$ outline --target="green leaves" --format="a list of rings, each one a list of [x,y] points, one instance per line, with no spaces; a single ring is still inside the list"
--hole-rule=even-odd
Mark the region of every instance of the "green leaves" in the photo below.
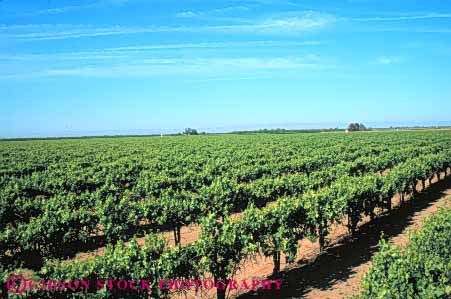
[[[99,224],[103,233],[108,241],[114,243],[119,240],[125,238],[127,231],[137,226],[139,220],[137,216],[139,206],[136,202],[132,201],[126,196],[120,198],[110,195],[104,200],[97,200],[95,209],[99,219]]]
[[[72,294],[65,294],[63,298],[97,298],[96,296],[109,299],[128,298],[132,297],[145,299],[149,296],[160,297],[164,295],[166,290],[159,288],[159,280],[168,277],[173,277],[172,268],[168,267],[168,261],[166,243],[162,238],[154,235],[147,235],[144,245],[139,246],[136,240],[132,239],[127,245],[120,241],[114,246],[108,246],[102,256],[97,256],[93,259],[82,261],[76,263],[54,262],[49,262],[41,269],[41,275],[45,277],[52,277],[52,279],[66,280],[75,279],[90,279],[93,285],[89,292],[76,292]],[[139,288],[136,290],[122,290],[105,288],[101,290],[97,290],[96,282],[103,279],[114,279],[137,280],[147,279],[151,290],[147,290]],[[59,294],[49,294],[49,292],[43,292],[42,296],[54,296]]]
[[[451,296],[451,263],[450,259],[451,253],[451,209],[443,209],[427,219],[421,229],[413,234],[406,249],[390,246],[382,239],[379,244],[380,250],[374,257],[372,266],[362,283],[363,288],[361,298],[369,299],[376,298],[410,298],[445,299]]]

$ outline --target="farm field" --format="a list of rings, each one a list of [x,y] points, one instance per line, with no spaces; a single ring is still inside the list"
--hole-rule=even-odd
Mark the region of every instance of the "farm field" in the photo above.
[[[305,242],[318,243],[318,252],[325,252],[333,239],[333,231],[340,225],[359,242],[359,225],[385,214],[395,213],[394,202],[424,200],[419,193],[434,182],[444,181],[451,172],[451,131],[436,131],[306,134],[266,134],[103,138],[9,141],[0,141],[0,254],[2,286],[2,296],[13,298],[148,298],[174,297],[224,298],[231,293],[231,282],[235,277],[248,278],[253,274],[259,279],[256,288],[264,288],[261,273],[244,274],[252,261],[271,261],[271,287],[277,288],[283,267],[293,265],[303,253]],[[54,279],[59,280],[112,278],[132,280],[150,278],[151,289],[121,289],[67,288],[58,291],[36,290],[15,294],[7,291],[6,282],[12,273],[23,273],[29,280]],[[181,293],[159,285],[162,280],[192,281],[199,279],[213,279],[217,287],[194,292]],[[264,290],[269,297],[273,290]]]

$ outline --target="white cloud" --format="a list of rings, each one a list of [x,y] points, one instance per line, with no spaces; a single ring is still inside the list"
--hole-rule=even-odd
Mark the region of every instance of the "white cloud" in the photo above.
[[[202,50],[207,49],[229,49],[233,48],[238,49],[259,48],[302,47],[316,46],[323,45],[325,42],[312,40],[302,41],[284,41],[263,40],[259,41],[223,42],[189,43],[173,44],[133,45],[135,46],[114,47],[88,51],[66,52],[61,52],[37,54],[16,54],[12,53],[0,54],[0,60],[4,62],[18,62],[22,61],[31,62],[41,62],[48,63],[62,61],[77,61],[81,63],[84,61],[89,61],[94,63],[108,60],[112,60],[116,61],[122,59],[130,60],[131,59],[139,59],[150,55],[157,56],[163,53],[166,55],[177,53],[175,52],[167,52],[171,50],[190,49]],[[320,61],[319,56],[315,54],[308,54],[303,57],[310,61]]]
[[[44,24],[35,26],[30,25],[29,28],[32,29],[27,32],[1,33],[0,37],[5,38],[9,38],[21,41],[55,40],[72,39],[93,37],[106,36],[121,35],[145,33],[165,32],[170,31],[183,31],[184,27],[177,27],[173,28],[167,27],[145,26],[124,26],[96,27],[81,25],[59,25]],[[7,26],[3,26],[1,29],[5,31],[9,31]]]
[[[426,14],[408,14],[404,15],[386,16],[365,17],[361,18],[350,18],[350,20],[355,21],[373,22],[384,21],[393,21],[414,20],[432,19],[451,18],[451,14],[445,13],[430,13]]]
[[[317,62],[312,62],[307,59],[296,57],[264,57],[260,58],[246,57],[241,57],[237,58],[194,58],[190,59],[174,58],[157,58],[128,60],[124,62],[82,66],[75,64],[73,66],[59,67],[51,67],[45,66],[40,69],[36,69],[29,73],[2,73],[0,77],[6,79],[17,78],[21,79],[32,78],[59,77],[75,76],[92,77],[160,76],[164,75],[215,76],[221,75],[232,76],[240,76],[240,77],[253,75],[257,72],[296,69],[321,70],[335,68],[333,65],[324,65]]]
[[[59,14],[79,9],[86,7],[87,6],[65,6],[67,7],[53,8],[45,9],[36,11],[31,13],[27,13],[26,16],[39,15],[46,14],[50,15],[55,14]]]
[[[395,64],[400,62],[400,59],[396,57],[387,57],[383,56],[376,59],[376,64],[380,64],[384,65]]]
[[[247,24],[215,26],[212,26],[203,28],[203,30],[230,33],[243,33],[266,34],[298,34],[320,29],[332,24],[336,20],[333,16],[311,11],[299,12],[288,16],[276,17],[270,17],[265,19],[252,21]]]
[[[95,8],[99,8],[107,6],[115,5],[116,6],[125,4],[131,0],[98,0],[87,4],[79,5],[74,5],[59,7],[48,8],[25,13],[24,16],[50,15],[54,15],[84,9]]]
[[[247,11],[250,9],[246,6],[241,5],[239,6],[231,6],[213,9],[209,10],[201,11],[193,12],[195,11],[186,11],[178,12],[175,17],[182,18],[206,17],[214,15],[222,14],[226,13],[242,11]]]
[[[451,33],[451,28],[432,28],[412,27],[387,27],[383,28],[375,28],[371,31],[388,32],[399,32],[418,33],[442,33],[444,34]]]
[[[180,12],[176,13],[176,17],[181,18],[190,18],[199,16],[199,14],[191,11],[182,11],[184,12]]]
[[[193,33],[206,32],[239,33],[268,34],[298,34],[323,28],[329,25],[335,21],[333,16],[311,11],[299,12],[286,17],[272,17],[259,20],[257,19],[249,20],[245,23],[230,25],[183,26],[122,26],[98,27],[83,25],[51,25],[53,24],[30,25],[19,27],[15,26],[1,25],[0,30],[5,31],[0,33],[0,38],[7,39],[12,39],[20,41],[58,40],[84,38],[89,38],[105,36],[124,35],[165,32],[189,32]]]
[[[332,17],[320,15],[315,13],[308,13],[301,17],[293,17],[282,19],[274,19],[268,20],[259,25],[263,31],[275,32],[279,31],[292,32],[301,32],[316,29],[322,28],[328,25],[334,21]]]

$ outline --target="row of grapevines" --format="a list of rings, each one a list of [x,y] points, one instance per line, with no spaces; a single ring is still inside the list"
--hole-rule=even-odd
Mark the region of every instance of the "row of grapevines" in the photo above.
[[[443,153],[427,155],[411,159],[391,170],[389,176],[382,176],[371,174],[361,177],[344,176],[330,186],[316,191],[310,191],[299,197],[286,197],[278,200],[273,206],[260,209],[249,207],[241,219],[233,222],[229,217],[219,221],[215,214],[211,213],[201,220],[202,232],[200,238],[194,243],[186,246],[166,249],[157,257],[158,265],[165,265],[167,269],[154,276],[154,279],[177,278],[191,279],[197,275],[212,276],[217,280],[227,281],[235,272],[241,261],[253,254],[261,253],[273,257],[275,272],[279,271],[281,251],[287,256],[289,261],[293,261],[296,255],[299,240],[306,237],[319,240],[322,247],[332,224],[340,222],[347,216],[351,218],[356,217],[351,223],[358,222],[362,214],[373,213],[375,208],[383,207],[388,197],[392,196],[398,186],[392,182],[403,182],[402,185],[410,186],[428,174],[447,170],[451,165],[451,153],[447,151]],[[64,279],[83,276],[87,274],[91,277],[102,277],[107,274],[117,278],[124,274],[126,278],[136,278],[138,274],[146,276],[154,273],[133,271],[132,264],[128,262],[127,253],[121,256],[126,262],[113,268],[105,268],[105,260],[114,259],[114,251],[126,252],[127,246],[120,243],[110,253],[87,261],[69,264],[61,263],[49,263],[43,269],[42,275]],[[146,259],[143,250],[136,248],[133,252],[137,260],[149,263],[157,261]],[[123,298],[123,293],[111,293],[102,294],[103,298]],[[407,167],[413,168],[407,176],[399,170]],[[224,298],[226,290],[218,289],[218,299]],[[75,298],[81,294],[62,294],[68,298]],[[162,262],[168,255],[172,258],[170,263]],[[179,255],[183,260],[175,258]]]
[[[29,256],[37,260],[39,255],[43,257],[63,256],[70,254],[69,248],[86,243],[93,234],[99,235],[97,227],[102,226],[102,232],[108,241],[115,243],[118,239],[123,239],[135,232],[142,220],[146,219],[159,226],[169,225],[173,230],[176,244],[180,243],[180,230],[182,226],[198,221],[209,212],[213,212],[220,217],[224,217],[237,210],[243,209],[250,203],[261,206],[282,196],[302,194],[305,190],[314,189],[327,185],[341,175],[352,173],[353,163],[341,163],[336,167],[322,171],[313,172],[309,175],[303,174],[286,175],[274,178],[270,177],[260,179],[248,184],[239,184],[230,179],[222,178],[217,179],[212,185],[201,188],[198,194],[181,191],[176,192],[170,189],[161,194],[158,200],[152,200],[136,201],[131,194],[126,193],[121,197],[98,193],[84,193],[77,196],[63,195],[46,200],[44,206],[43,213],[27,222],[20,222],[15,229],[6,229],[3,241],[18,251],[17,257],[25,260]],[[390,159],[398,161],[400,157],[394,154]],[[373,160],[376,165],[379,160],[377,156]],[[415,154],[417,150],[409,153],[411,155]],[[401,155],[402,159],[408,157]]]
[[[386,299],[407,298],[446,299],[451,297],[451,209],[444,208],[435,214],[427,218],[422,228],[416,232],[410,237],[410,241],[406,248],[391,246],[383,238],[379,244],[379,252],[372,258],[372,266],[364,278],[360,298],[365,299],[388,298]]]

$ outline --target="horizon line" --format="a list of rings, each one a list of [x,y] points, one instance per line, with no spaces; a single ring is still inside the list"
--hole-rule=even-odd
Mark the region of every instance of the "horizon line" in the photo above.
[[[283,124],[253,125],[211,127],[210,131],[204,128],[193,126],[187,126],[182,129],[134,129],[112,130],[94,130],[82,132],[83,131],[68,131],[55,134],[50,134],[46,135],[38,133],[34,134],[13,136],[13,137],[0,136],[0,141],[17,140],[34,140],[57,139],[72,139],[95,138],[137,137],[172,136],[183,135],[183,130],[187,128],[192,128],[197,130],[201,136],[201,133],[210,135],[217,134],[249,133],[266,130],[273,131],[277,130],[296,131],[313,131],[311,132],[334,130],[340,131],[345,130],[347,125],[354,122],[322,122],[320,123],[304,123],[292,124],[289,127]],[[369,124],[366,128],[375,130],[380,129],[418,129],[451,128],[451,121],[405,121],[391,122],[387,121],[373,122],[363,122],[355,121],[358,123]],[[320,124],[336,124],[336,126],[320,126]],[[295,126],[301,124],[305,125],[303,127]]]

